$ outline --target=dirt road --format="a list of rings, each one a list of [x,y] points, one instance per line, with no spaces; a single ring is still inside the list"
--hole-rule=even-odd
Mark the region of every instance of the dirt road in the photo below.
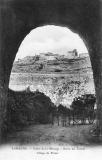
[[[90,138],[90,134],[89,131],[91,126],[87,125],[78,125],[65,127],[54,125],[55,126],[49,125],[32,125],[21,131],[17,131],[16,133],[9,134],[8,137],[8,143],[26,144],[29,145],[31,144],[36,145],[48,145],[52,144],[61,145],[65,144],[70,145],[83,145],[87,146],[92,145],[95,143],[97,144],[98,143],[97,138],[93,137]]]

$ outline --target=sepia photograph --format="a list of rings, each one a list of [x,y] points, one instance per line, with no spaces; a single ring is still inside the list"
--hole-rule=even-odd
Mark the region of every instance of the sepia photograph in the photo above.
[[[0,0],[0,160],[18,159],[31,160],[56,160],[72,158],[74,152],[74,158],[81,160],[101,158],[102,144],[102,0]]]

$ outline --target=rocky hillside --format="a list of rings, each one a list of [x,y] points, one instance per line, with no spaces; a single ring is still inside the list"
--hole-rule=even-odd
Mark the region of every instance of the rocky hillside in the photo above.
[[[72,59],[69,59],[63,55],[59,55],[51,53],[46,53],[48,54],[42,54],[34,56],[28,56],[22,59],[20,59],[17,61],[15,61],[12,70],[12,72],[21,73],[38,73],[36,72],[45,73],[67,73],[68,71],[73,72],[80,71],[78,70],[85,71],[91,71],[91,66],[89,56],[85,57],[76,57]]]
[[[75,97],[85,94],[94,94],[95,92],[94,87],[93,76],[89,56],[79,56],[72,58],[65,57],[64,55],[59,55],[51,53],[43,54],[42,52],[42,54],[34,56],[28,56],[24,58],[14,62],[13,68],[12,71],[10,78],[10,82],[9,87],[14,90],[20,90],[25,89],[28,85],[32,91],[40,90],[39,91],[44,93],[46,95],[51,99],[53,103],[57,105],[62,104],[68,107],[69,105]]]

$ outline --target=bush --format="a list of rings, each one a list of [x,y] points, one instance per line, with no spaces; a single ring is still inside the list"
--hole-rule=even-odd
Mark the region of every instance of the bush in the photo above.
[[[94,106],[96,99],[95,95],[91,94],[84,94],[86,95],[81,95],[83,96],[79,97],[74,98],[72,103],[70,107],[73,111],[79,112],[79,113],[84,111],[85,110],[94,109]]]
[[[50,115],[55,107],[53,103],[51,102],[50,98],[45,95],[45,94],[38,91],[34,92],[29,91],[16,92],[9,89],[8,94],[7,111],[5,124],[6,124],[8,131],[22,128],[33,123],[33,124],[40,123],[49,123],[50,121]]]

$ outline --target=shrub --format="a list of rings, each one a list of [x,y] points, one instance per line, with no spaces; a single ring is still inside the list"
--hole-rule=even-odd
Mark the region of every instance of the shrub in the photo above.
[[[51,113],[52,113],[54,105],[51,101],[50,98],[45,95],[45,94],[38,91],[34,92],[29,91],[16,92],[9,89],[8,94],[7,111],[5,124],[6,124],[8,131],[12,130],[19,129],[28,125],[38,123],[48,123],[50,122],[50,118],[49,118]]]

